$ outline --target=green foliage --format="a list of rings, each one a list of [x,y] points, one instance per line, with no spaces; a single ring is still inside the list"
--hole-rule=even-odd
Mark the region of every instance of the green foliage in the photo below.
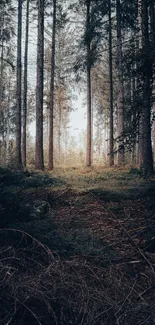
[[[129,1],[122,1],[121,3],[121,7],[122,23],[122,27],[126,28],[125,29],[129,28],[136,31],[137,25],[138,7],[138,1],[133,1],[127,0]]]
[[[1,168],[0,171],[0,183],[2,187],[3,183],[5,187],[8,186],[14,186],[19,187],[24,189],[29,188],[34,188],[47,186],[54,185],[61,185],[62,183],[63,182],[55,178],[49,177],[49,175],[45,173],[39,174],[41,173],[35,172],[27,172],[29,171],[22,172],[18,171],[14,171],[7,169]]]
[[[99,61],[102,56],[103,41],[103,37],[105,37],[105,31],[103,27],[104,23],[104,18],[107,14],[108,10],[107,1],[104,1],[104,5],[103,6],[103,1],[90,1],[90,10],[89,23],[87,22],[86,11],[87,1],[83,0],[85,1],[81,1],[80,6],[81,4],[84,9],[85,16],[84,19],[84,29],[82,37],[77,42],[78,55],[76,55],[76,60],[74,64],[74,70],[77,74],[77,76],[80,71],[82,72],[86,70],[86,67],[93,67],[95,63]],[[88,43],[91,44],[90,47],[89,55],[88,57],[87,48]],[[78,79],[79,80],[80,76]]]
[[[0,171],[0,227],[5,227],[10,224],[15,223],[26,221],[27,222],[31,220],[30,214],[30,210],[27,206],[27,200],[25,196],[25,192],[27,189],[27,197],[31,189],[35,189],[33,194],[31,198],[30,196],[29,202],[33,202],[35,199],[35,191],[39,188],[41,192],[45,187],[56,186],[64,184],[59,180],[55,178],[50,177],[46,174],[32,173],[27,171],[25,172],[19,172],[1,168]]]

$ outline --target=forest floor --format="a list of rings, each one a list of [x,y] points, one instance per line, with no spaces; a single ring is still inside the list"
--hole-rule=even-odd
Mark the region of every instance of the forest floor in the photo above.
[[[22,173],[0,169],[0,244],[0,324],[10,325],[21,324],[43,324],[106,325],[155,324],[155,178],[143,179],[137,169],[109,169],[96,167],[80,169],[56,169],[51,173],[26,172]],[[42,211],[37,214],[31,213],[34,202],[45,204]],[[8,314],[7,304],[11,306]]]

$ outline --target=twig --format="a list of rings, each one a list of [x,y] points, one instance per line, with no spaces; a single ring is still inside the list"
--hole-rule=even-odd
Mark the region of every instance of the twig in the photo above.
[[[106,208],[105,209],[103,202],[89,190],[87,188],[87,190],[90,194],[92,196],[99,202],[100,202],[100,203],[103,207],[106,212],[110,212],[109,213],[114,220],[118,223],[120,227],[123,231],[128,237],[130,240],[130,241],[135,248],[136,248],[139,253],[147,263],[150,267],[154,275],[155,275],[155,271],[152,265],[145,255],[139,247],[131,236],[128,232],[120,222],[111,210],[112,209]]]
[[[135,286],[137,282],[137,281],[136,279],[130,291],[121,305],[118,310],[115,314],[116,319],[118,314],[119,313],[126,302],[126,301],[130,299],[129,298],[131,295],[132,291],[133,291]]]

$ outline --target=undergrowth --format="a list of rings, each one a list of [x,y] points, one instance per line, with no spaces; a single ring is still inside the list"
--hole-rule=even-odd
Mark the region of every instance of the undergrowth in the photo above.
[[[134,170],[100,169],[91,169],[87,168],[83,170],[56,170],[52,173],[14,172],[10,170],[0,170],[0,287],[0,324],[9,325],[42,324],[66,325],[70,324],[77,325],[111,325],[154,324],[155,316],[154,300],[155,292],[155,241],[154,237],[155,225],[155,206],[154,201],[155,187],[154,178],[145,180]],[[40,201],[45,201],[49,208],[45,215],[40,215],[35,219],[30,213],[30,208],[36,199]]]

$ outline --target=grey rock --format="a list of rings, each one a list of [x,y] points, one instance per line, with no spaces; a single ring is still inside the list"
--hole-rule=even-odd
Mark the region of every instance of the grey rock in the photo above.
[[[50,208],[49,203],[43,200],[35,200],[31,206],[30,212],[30,216],[33,218],[38,219],[38,218],[40,219],[44,219],[46,216],[48,212],[49,214]]]

